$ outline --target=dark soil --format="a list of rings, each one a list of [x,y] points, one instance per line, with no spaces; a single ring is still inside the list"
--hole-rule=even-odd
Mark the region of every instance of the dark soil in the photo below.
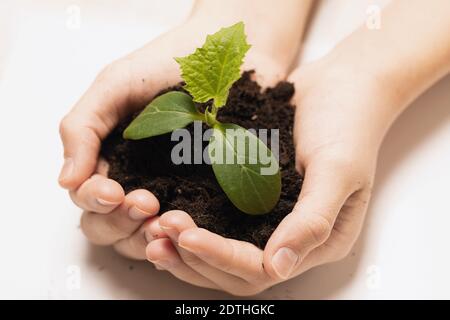
[[[258,129],[280,129],[280,164],[282,176],[282,191],[279,203],[268,215],[253,216],[240,212],[229,200],[218,184],[210,165],[205,164],[189,165],[174,165],[170,158],[172,147],[179,142],[172,142],[168,134],[137,141],[124,140],[121,135],[131,118],[117,127],[103,143],[102,154],[110,164],[109,176],[120,183],[127,192],[140,188],[148,189],[160,200],[161,213],[174,209],[180,209],[190,214],[197,225],[226,237],[251,242],[262,249],[274,230],[283,218],[292,210],[301,188],[302,178],[295,170],[293,141],[292,137],[294,110],[289,101],[294,93],[293,85],[286,82],[279,82],[276,87],[261,92],[260,86],[250,78],[252,72],[245,72],[242,78],[235,83],[230,92],[227,105],[219,111],[218,118],[221,122],[235,123],[244,127]],[[161,92],[161,94],[170,90],[183,90],[180,85]],[[204,109],[205,105],[199,105],[199,109]],[[187,129],[194,130],[191,124]]]

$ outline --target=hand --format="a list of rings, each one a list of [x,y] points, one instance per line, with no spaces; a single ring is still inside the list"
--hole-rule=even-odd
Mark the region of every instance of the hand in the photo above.
[[[395,104],[393,96],[376,79],[360,74],[345,66],[336,67],[332,58],[326,59],[301,68],[292,73],[289,79],[297,87],[294,102],[297,107],[295,125],[296,166],[305,178],[299,200],[291,213],[286,216],[272,235],[264,251],[249,243],[225,238],[197,227],[188,214],[178,211],[165,212],[158,222],[170,239],[160,239],[150,242],[147,248],[147,257],[152,261],[184,281],[201,286],[223,290],[235,295],[253,295],[275,284],[296,276],[315,266],[341,259],[350,251],[361,229],[371,192],[378,150],[384,135],[392,120],[386,111]]]
[[[92,242],[105,245],[111,244],[125,256],[140,259],[147,258],[185,281],[201,286],[224,290],[237,295],[253,295],[270,286],[295,276],[314,266],[340,259],[348,253],[361,228],[370,195],[378,149],[385,132],[397,114],[416,96],[449,71],[448,44],[446,40],[448,1],[435,2],[433,15],[423,15],[424,6],[429,11],[430,3],[397,1],[386,14],[383,31],[369,33],[362,28],[342,45],[344,55],[351,60],[349,64],[336,63],[330,57],[298,70],[290,78],[296,85],[295,103],[297,107],[295,132],[298,170],[305,174],[303,189],[295,209],[283,220],[270,239],[264,252],[249,243],[227,239],[197,227],[187,214],[179,211],[167,212],[159,219],[154,216],[160,208],[157,200],[149,191],[137,190],[125,195],[121,186],[106,177],[107,165],[97,160],[101,142],[120,120],[140,108],[159,91],[180,81],[179,71],[171,57],[186,55],[199,45],[205,34],[240,20],[248,21],[263,16],[265,24],[250,26],[249,40],[254,45],[247,59],[247,69],[257,69],[260,83],[272,84],[283,78],[298,46],[309,1],[288,1],[273,14],[273,1],[197,1],[195,6],[197,14],[185,24],[167,33],[136,52],[108,66],[97,78],[92,86],[61,123],[61,134],[64,146],[65,162],[59,181],[62,186],[68,189],[74,202],[85,210],[82,220],[82,229]],[[395,83],[397,90],[391,90],[370,73],[385,68],[389,84]],[[394,23],[407,7],[408,15],[401,24]],[[415,42],[403,35],[411,30],[416,30]],[[388,44],[396,48],[372,53],[372,48],[383,48]],[[367,73],[354,66],[372,66]],[[210,21],[206,24],[201,22],[206,16]],[[239,14],[231,21],[229,15]],[[425,20],[433,16],[433,21]]]
[[[183,56],[190,53],[203,42],[206,34],[215,32],[221,26],[200,20],[191,19],[183,25],[174,29],[153,41],[143,48],[113,63],[103,70],[79,102],[61,122],[60,131],[64,147],[65,162],[59,180],[62,187],[67,188],[74,203],[84,210],[81,221],[81,228],[89,240],[95,244],[104,245],[113,245],[116,250],[127,257],[137,259],[146,259],[145,248],[149,240],[166,236],[159,227],[158,220],[155,216],[159,210],[159,203],[153,194],[145,190],[136,190],[126,195],[120,185],[107,177],[107,164],[97,159],[102,140],[108,135],[121,119],[143,107],[157,92],[181,81],[178,66],[172,57]],[[268,85],[276,83],[286,75],[287,65],[291,62],[277,63],[260,47],[267,46],[266,35],[254,32],[248,27],[249,38],[254,45],[247,56],[245,69],[258,69],[258,82]]]

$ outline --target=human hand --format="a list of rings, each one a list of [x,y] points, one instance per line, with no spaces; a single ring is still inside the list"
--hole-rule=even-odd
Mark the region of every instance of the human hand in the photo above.
[[[177,83],[181,80],[178,66],[172,57],[187,55],[200,45],[207,33],[212,33],[220,27],[217,23],[193,17],[181,26],[170,31],[139,50],[115,62],[103,70],[86,93],[61,123],[60,131],[64,146],[65,162],[59,181],[62,186],[68,190],[74,203],[84,210],[81,221],[81,228],[91,242],[101,245],[113,245],[116,250],[128,257],[138,259],[145,259],[145,245],[152,239],[165,236],[158,226],[156,215],[159,210],[159,203],[153,194],[145,190],[136,190],[126,195],[122,187],[116,182],[107,178],[107,164],[97,160],[101,142],[120,121],[146,104],[159,91]],[[255,31],[250,24],[247,28],[249,40],[254,45],[247,57],[244,69],[257,69],[257,80],[264,85],[271,85],[285,77],[290,61],[279,63],[265,51],[270,37]]]
[[[160,217],[159,224],[170,238],[151,241],[147,248],[148,259],[184,281],[201,286],[223,290],[236,295],[253,295],[275,284],[296,276],[315,266],[341,259],[350,251],[361,230],[371,191],[379,146],[386,131],[393,118],[387,110],[396,103],[393,95],[376,79],[357,72],[345,66],[336,67],[334,61],[329,58],[298,69],[291,74],[289,80],[295,84],[296,92],[293,103],[297,106],[295,128],[296,166],[304,176],[303,186],[298,202],[291,213],[286,216],[272,235],[263,251],[249,243],[226,238],[197,227],[188,214],[180,211],[167,212]]]

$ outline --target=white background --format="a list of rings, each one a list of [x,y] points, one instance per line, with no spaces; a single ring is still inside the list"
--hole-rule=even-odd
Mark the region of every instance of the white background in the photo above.
[[[1,201],[0,244],[0,298],[126,298],[230,298],[226,294],[192,287],[173,278],[169,274],[154,270],[149,263],[138,263],[121,258],[109,249],[89,246],[78,227],[80,213],[56,182],[62,159],[62,150],[58,135],[58,122],[87,87],[102,66],[136,48],[182,21],[190,9],[191,1],[182,0],[158,1],[154,0],[130,1],[108,0],[54,0],[26,1],[0,0],[0,193]],[[392,128],[381,151],[374,193],[364,230],[351,255],[343,261],[314,269],[299,277],[264,292],[258,298],[349,298],[356,299],[379,298],[450,298],[450,252],[448,248],[450,233],[450,79],[448,76],[419,98]],[[304,44],[302,62],[313,60],[326,53],[333,45],[367,18],[366,9],[373,1],[328,0],[320,3],[312,19],[312,28]],[[81,10],[80,28],[73,28],[70,18],[74,7]],[[73,281],[79,272],[80,288]]]

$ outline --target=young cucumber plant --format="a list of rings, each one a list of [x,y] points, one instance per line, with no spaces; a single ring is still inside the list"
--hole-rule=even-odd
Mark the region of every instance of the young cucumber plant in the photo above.
[[[235,124],[225,124],[218,121],[217,116],[218,110],[225,106],[231,85],[241,77],[240,69],[244,57],[250,46],[246,41],[243,22],[239,22],[231,27],[223,28],[213,35],[208,35],[203,46],[188,56],[175,59],[181,67],[182,77],[186,84],[184,87],[190,94],[174,91],[166,93],[154,99],[131,123],[124,132],[124,138],[136,140],[163,134],[182,128],[195,121],[203,121],[213,129],[208,148],[208,152],[214,173],[218,182],[232,203],[239,209],[248,214],[262,214],[270,212],[278,202],[281,191],[281,178],[278,163],[273,154],[259,138],[249,131]],[[203,113],[198,110],[193,102],[204,103],[211,100],[212,104]],[[262,174],[269,164],[276,168],[269,174]],[[256,146],[257,152],[250,152],[250,146]],[[271,161],[264,161],[260,159],[262,154]],[[229,161],[228,155],[232,155],[233,161]],[[226,154],[228,161],[223,161]]]

